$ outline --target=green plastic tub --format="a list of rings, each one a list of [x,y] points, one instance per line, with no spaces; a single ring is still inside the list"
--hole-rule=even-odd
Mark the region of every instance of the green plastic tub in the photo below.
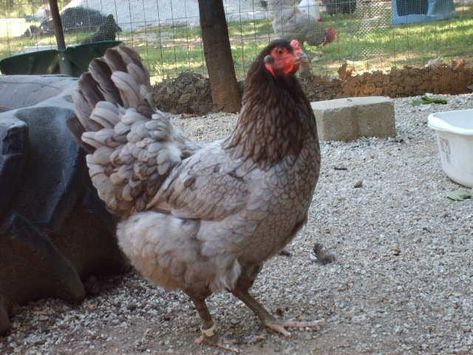
[[[122,41],[103,41],[98,42],[67,47],[64,51],[53,49],[15,55],[0,60],[0,69],[3,74],[10,75],[27,74],[31,75],[46,74],[64,74],[77,77],[87,70],[89,64],[92,59],[104,55],[106,49],[119,45]]]

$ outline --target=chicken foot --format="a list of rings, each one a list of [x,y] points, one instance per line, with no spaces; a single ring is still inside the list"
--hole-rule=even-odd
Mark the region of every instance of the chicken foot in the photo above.
[[[199,315],[202,321],[202,325],[201,329],[202,333],[195,341],[196,344],[213,346],[223,350],[232,352],[239,353],[239,350],[231,347],[220,342],[218,334],[213,320],[211,316],[207,306],[204,298],[197,298],[191,296],[191,300],[192,300]]]
[[[290,337],[291,333],[285,328],[311,328],[316,330],[320,330],[320,322],[314,321],[315,322],[307,321],[282,321],[278,320],[273,316],[256,300],[249,294],[247,290],[243,290],[237,287],[232,292],[232,294],[239,299],[253,311],[267,328],[273,331],[281,334],[286,337]]]

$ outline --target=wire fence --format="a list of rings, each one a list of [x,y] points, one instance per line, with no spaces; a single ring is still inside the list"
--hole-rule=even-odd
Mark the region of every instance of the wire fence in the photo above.
[[[238,77],[244,77],[248,67],[259,51],[272,39],[283,36],[296,37],[304,41],[306,49],[311,54],[314,71],[320,74],[334,75],[342,64],[348,62],[359,72],[388,69],[405,65],[420,66],[435,58],[463,57],[469,63],[473,63],[473,0],[266,0],[224,0],[225,7],[235,65]],[[82,42],[116,38],[136,48],[147,63],[154,81],[176,76],[183,71],[206,73],[199,22],[198,0],[74,0],[70,1],[59,1],[67,45],[71,46]],[[0,5],[0,59],[16,54],[55,48],[55,40],[47,2],[40,0],[1,0]],[[336,41],[326,34],[329,26],[336,31]]]

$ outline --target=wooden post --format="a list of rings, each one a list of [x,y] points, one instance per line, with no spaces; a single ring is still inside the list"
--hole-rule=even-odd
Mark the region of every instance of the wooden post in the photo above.
[[[222,0],[199,0],[200,23],[202,31],[204,54],[209,75],[213,105],[215,111],[236,112],[240,110],[241,104],[241,100],[239,88],[236,78],[229,38],[227,24]]]
[[[52,18],[53,19],[54,29],[56,39],[58,48],[58,50],[62,51],[66,49],[66,48],[62,23],[59,12],[57,0],[49,0],[50,9]]]

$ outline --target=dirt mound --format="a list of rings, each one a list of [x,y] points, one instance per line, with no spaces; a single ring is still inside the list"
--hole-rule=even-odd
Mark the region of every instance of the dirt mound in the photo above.
[[[422,95],[428,92],[436,94],[458,94],[471,92],[471,86],[473,82],[473,67],[467,67],[462,59],[446,64],[440,61],[433,61],[423,68],[406,67],[401,69],[393,68],[388,74],[378,71],[370,73],[357,74],[345,64],[338,69],[339,78],[335,79],[326,78],[316,75],[309,71],[302,71],[299,77],[303,89],[310,101],[326,100],[343,97],[372,96],[404,97]],[[154,87],[154,96],[155,102],[160,109],[168,112],[177,113],[205,114],[212,111],[210,84],[208,78],[196,73],[184,72],[175,79],[163,81]],[[244,87],[241,81],[240,88]]]
[[[466,67],[463,60],[454,60],[448,65],[444,63],[437,63],[421,68],[406,67],[402,69],[393,68],[388,74],[381,72],[366,73],[359,75],[353,75],[346,65],[342,66],[338,72],[342,81],[340,96],[344,97],[349,96],[373,96],[380,95],[394,97],[401,97],[421,95],[427,92],[438,94],[458,94],[471,92],[471,90],[467,87],[473,83],[473,67]]]
[[[153,98],[156,105],[160,110],[173,113],[201,114],[206,114],[212,111],[212,103],[209,79],[200,74],[189,72],[183,72],[177,78],[165,80],[157,84],[153,88]],[[334,99],[341,91],[341,81],[324,78],[313,74],[309,71],[304,71],[300,77],[300,82],[310,101]],[[242,80],[239,82],[241,93],[244,89],[244,84]]]
[[[300,74],[299,78],[302,88],[305,93],[310,101],[330,100],[336,98],[340,93],[342,89],[342,81],[335,78],[335,80],[319,76],[314,74],[310,71],[304,71]]]
[[[393,68],[388,74],[380,71],[356,75],[348,65],[344,64],[338,70],[339,78],[335,79],[324,78],[307,71],[300,74],[300,81],[303,88],[310,101],[333,99],[339,97],[377,96],[402,97],[422,95],[427,92],[438,94],[459,94],[471,92],[471,86],[473,82],[473,67],[466,67],[463,59],[457,59],[448,64],[438,61],[432,61],[425,67],[421,68],[407,67],[401,69]]]
[[[161,110],[173,113],[182,113],[205,114],[212,111],[212,103],[209,79],[200,74],[189,72],[184,72],[174,79],[165,80],[154,86],[153,91],[153,98],[156,105]]]

